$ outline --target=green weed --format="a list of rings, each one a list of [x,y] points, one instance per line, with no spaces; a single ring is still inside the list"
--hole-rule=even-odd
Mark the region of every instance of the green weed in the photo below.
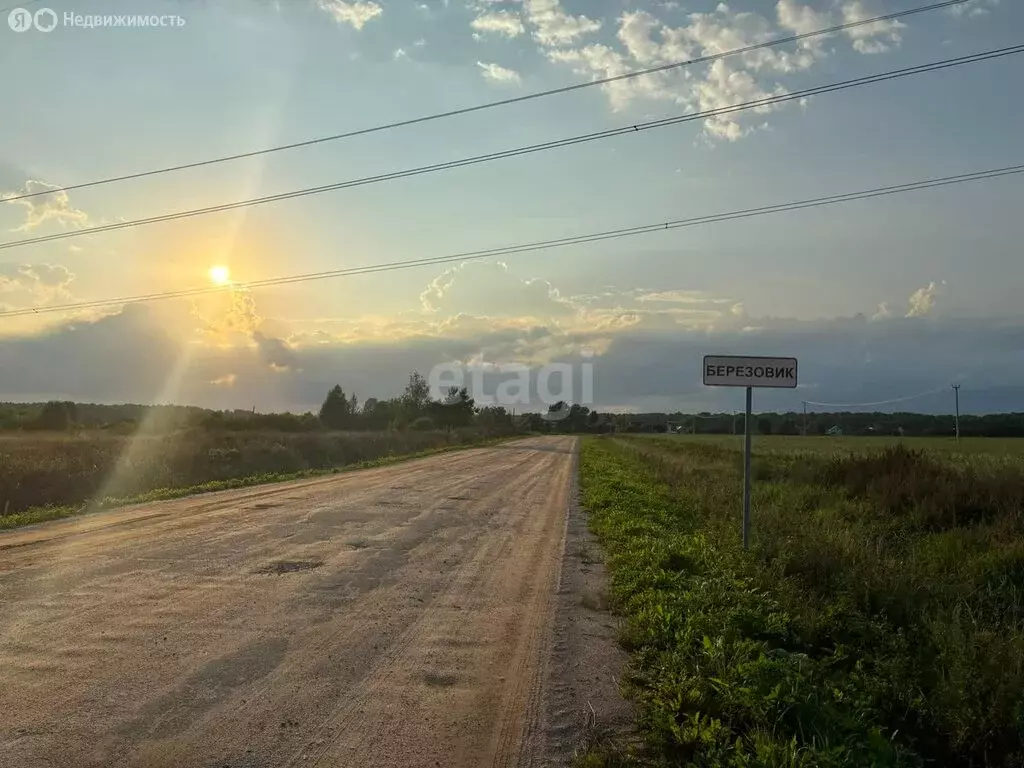
[[[628,685],[639,706],[640,724],[658,759],[673,766],[1019,766],[1024,760],[1024,548],[1019,539],[1024,468],[1020,462],[982,455],[934,454],[901,447],[844,453],[776,450],[761,452],[755,461],[754,546],[746,553],[740,546],[739,525],[741,462],[736,445],[667,439],[587,439],[581,452],[581,488],[592,526],[607,554],[613,603],[627,619],[621,642],[632,654]]]

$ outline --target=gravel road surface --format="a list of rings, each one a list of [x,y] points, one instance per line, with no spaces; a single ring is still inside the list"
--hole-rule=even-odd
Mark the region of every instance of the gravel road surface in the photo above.
[[[563,550],[575,443],[572,437],[549,437],[451,453],[379,469],[144,505],[0,533],[0,765],[22,768],[158,767],[202,768],[525,766],[536,760],[524,747],[535,735]]]

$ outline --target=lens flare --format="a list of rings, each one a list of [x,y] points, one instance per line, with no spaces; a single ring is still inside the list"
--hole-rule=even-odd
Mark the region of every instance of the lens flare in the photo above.
[[[213,265],[208,271],[208,276],[212,283],[221,286],[229,284],[231,281],[231,277],[229,267],[222,265]]]

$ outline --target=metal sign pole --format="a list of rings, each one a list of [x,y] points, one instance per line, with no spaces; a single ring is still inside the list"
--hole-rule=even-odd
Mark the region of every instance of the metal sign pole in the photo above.
[[[703,361],[703,382],[705,386],[745,387],[746,391],[744,455],[744,478],[742,536],[744,550],[750,547],[750,511],[752,478],[751,467],[752,415],[752,391],[754,387],[795,389],[797,385],[798,362],[796,358],[785,358],[721,355],[705,355]]]
[[[744,447],[744,481],[743,504],[743,519],[742,532],[744,549],[749,549],[750,523],[751,473],[752,416],[752,387],[747,386],[746,392],[745,428]]]

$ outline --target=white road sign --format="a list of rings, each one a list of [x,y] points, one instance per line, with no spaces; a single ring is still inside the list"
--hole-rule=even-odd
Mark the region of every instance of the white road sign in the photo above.
[[[797,384],[797,358],[752,357],[738,356],[708,356],[704,357],[703,372],[703,383],[707,386],[751,387],[768,388],[795,388]]]

